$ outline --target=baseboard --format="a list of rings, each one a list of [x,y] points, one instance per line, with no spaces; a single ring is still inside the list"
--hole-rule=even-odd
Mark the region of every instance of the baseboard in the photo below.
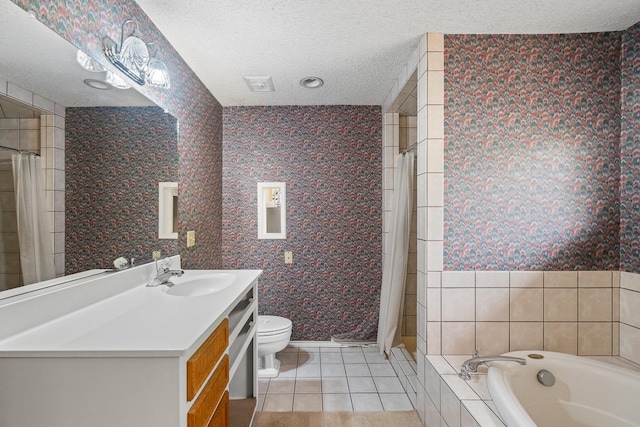
[[[291,341],[289,344],[290,347],[302,347],[311,348],[322,347],[327,348],[334,347],[377,347],[377,343],[372,341],[339,341],[341,342],[333,341]]]

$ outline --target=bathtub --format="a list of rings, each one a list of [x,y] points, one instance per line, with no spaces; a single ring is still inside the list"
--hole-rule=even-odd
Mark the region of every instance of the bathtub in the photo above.
[[[587,358],[560,353],[541,351],[514,351],[504,355],[525,358],[528,364],[524,366],[511,362],[491,362],[487,376],[488,387],[493,400],[508,427],[640,427],[640,372]],[[542,385],[536,377],[541,368],[551,372],[555,377],[555,385],[548,387]],[[535,355],[544,356],[540,360]]]

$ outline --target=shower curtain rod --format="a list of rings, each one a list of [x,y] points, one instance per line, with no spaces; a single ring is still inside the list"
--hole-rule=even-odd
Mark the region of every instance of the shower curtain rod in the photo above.
[[[405,148],[402,154],[404,155],[408,152],[416,148],[417,147],[417,143],[415,143],[409,146],[410,147]]]
[[[41,156],[39,153],[26,150],[22,150],[7,146],[1,145],[0,144],[0,149],[3,149],[17,152],[22,153],[35,154],[33,155]]]

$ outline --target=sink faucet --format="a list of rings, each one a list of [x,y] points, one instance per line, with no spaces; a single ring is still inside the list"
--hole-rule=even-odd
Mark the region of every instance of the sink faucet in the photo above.
[[[170,287],[174,285],[169,279],[175,276],[179,277],[184,274],[184,270],[171,270],[169,267],[170,262],[166,258],[160,262],[160,266],[158,266],[158,259],[155,260],[156,272],[156,277],[147,284],[148,287],[154,287],[165,284]]]
[[[470,373],[476,373],[479,365],[488,362],[496,361],[513,362],[519,363],[521,365],[526,365],[527,361],[522,358],[507,356],[492,355],[488,356],[480,356],[476,350],[472,356],[472,358],[465,361],[462,365],[458,377],[466,381],[471,379]]]

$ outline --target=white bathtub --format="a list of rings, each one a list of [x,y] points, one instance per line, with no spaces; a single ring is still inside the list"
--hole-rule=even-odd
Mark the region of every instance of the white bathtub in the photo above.
[[[487,377],[489,391],[499,411],[508,427],[640,427],[640,372],[615,366],[611,364],[590,359],[561,353],[538,351],[514,351],[504,355],[525,358],[528,364],[524,366],[511,362],[491,362]],[[537,379],[537,374],[542,368],[550,372],[555,376],[556,383],[550,387],[543,386]],[[543,359],[530,358],[532,354],[543,355]]]

